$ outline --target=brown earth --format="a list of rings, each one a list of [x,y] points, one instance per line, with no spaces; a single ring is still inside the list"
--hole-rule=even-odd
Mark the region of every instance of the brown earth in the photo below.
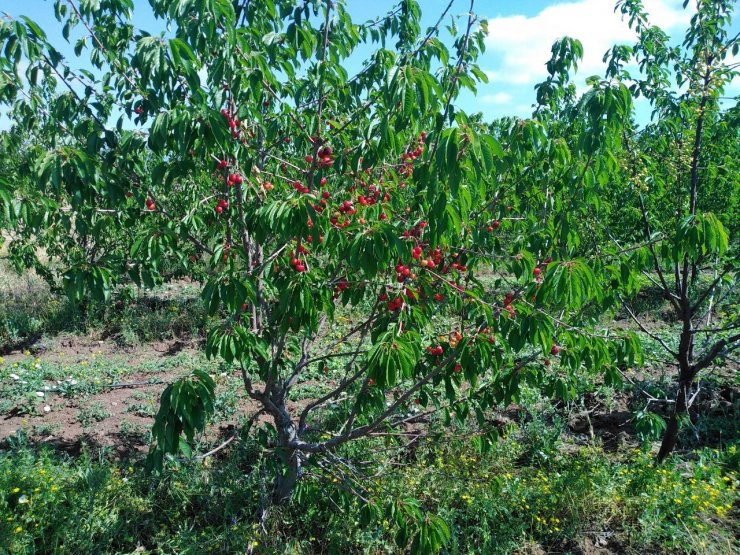
[[[146,450],[153,417],[132,412],[133,405],[145,405],[149,414],[157,410],[161,391],[185,371],[174,367],[164,372],[136,371],[145,364],[165,359],[181,352],[196,355],[200,349],[197,343],[179,340],[126,348],[115,342],[77,336],[62,335],[50,340],[39,342],[28,348],[30,352],[43,360],[59,364],[77,364],[95,357],[113,357],[134,371],[114,387],[92,395],[70,398],[50,392],[46,397],[53,410],[46,414],[12,414],[0,416],[0,447],[19,430],[23,430],[32,442],[52,445],[76,453],[85,445],[108,448],[122,456],[129,452]],[[585,396],[582,410],[569,410],[566,439],[573,448],[598,440],[609,452],[638,444],[632,420],[632,408],[628,394],[618,391],[607,405],[595,395],[589,394]],[[243,397],[238,404],[237,411],[231,418],[206,429],[205,442],[215,442],[224,435],[224,430],[233,428],[240,418],[249,418],[259,410],[255,402]],[[704,405],[731,412],[738,401],[738,389],[726,387],[711,396],[703,393],[700,399]],[[521,422],[527,418],[525,412],[513,404],[492,422],[502,431],[509,422]],[[84,428],[80,421],[80,410],[94,405],[110,415]],[[423,435],[424,422],[409,422],[406,430],[412,439],[417,434]],[[16,351],[4,356],[7,365],[28,357],[22,352]],[[292,411],[300,411],[312,399],[306,398],[288,405]],[[319,386],[320,382],[306,381],[303,386]],[[262,415],[260,422],[269,418]]]

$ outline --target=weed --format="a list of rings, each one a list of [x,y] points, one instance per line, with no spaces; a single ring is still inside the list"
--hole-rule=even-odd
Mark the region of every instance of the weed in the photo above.
[[[109,418],[112,414],[106,410],[100,402],[94,402],[80,410],[78,414],[77,419],[84,428],[88,428],[97,423]]]

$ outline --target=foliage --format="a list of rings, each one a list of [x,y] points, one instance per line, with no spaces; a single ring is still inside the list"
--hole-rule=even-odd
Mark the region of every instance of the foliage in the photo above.
[[[454,106],[458,92],[486,78],[474,61],[484,45],[485,23],[469,12],[449,51],[438,37],[438,25],[421,33],[419,5],[409,0],[378,21],[354,25],[342,3],[310,2],[296,9],[291,2],[217,3],[201,10],[197,29],[189,22],[194,5],[154,1],[155,15],[174,26],[173,38],[155,37],[133,29],[127,2],[55,6],[66,35],[82,26],[75,53],[87,53],[95,72],[75,72],[30,19],[4,20],[0,34],[7,57],[5,94],[19,126],[31,135],[27,151],[34,164],[17,163],[18,185],[4,183],[5,218],[16,234],[9,251],[25,265],[44,267],[49,280],[76,301],[108,302],[117,283],[151,286],[163,280],[166,264],[180,273],[203,270],[202,295],[210,315],[219,317],[207,334],[207,354],[241,364],[246,391],[275,421],[259,436],[277,447],[282,466],[272,495],[276,502],[288,498],[310,457],[397,422],[409,402],[473,417],[499,401],[516,398],[520,383],[538,384],[565,398],[572,395],[571,376],[582,366],[617,377],[616,364],[636,359],[637,343],[632,335],[598,336],[589,332],[595,314],[614,305],[600,263],[577,252],[575,215],[584,211],[597,194],[588,187],[569,204],[571,217],[542,222],[499,181],[498,175],[517,176],[537,156],[557,148],[542,119],[523,123],[524,145],[507,151],[476,121]],[[612,159],[607,150],[630,108],[625,86],[598,84],[583,103],[587,118],[576,130],[578,147],[555,168],[554,190],[563,191],[594,162],[608,170]],[[345,376],[336,388],[295,416],[288,413],[285,400],[306,369],[328,358],[343,358]],[[187,404],[164,397],[156,429],[186,432],[186,440],[205,422],[200,411],[210,406],[208,388],[194,388]],[[327,351],[316,348],[316,340],[333,321],[337,305],[366,306],[361,322]],[[581,54],[577,41],[555,46],[549,68],[552,83],[560,82]],[[379,44],[361,73],[348,77],[344,63],[361,44]],[[155,434],[154,462],[189,445],[164,432]],[[478,269],[489,266],[501,277],[492,298],[475,278]],[[426,552],[447,534],[438,526],[428,539],[410,534],[402,540]],[[348,394],[331,421],[314,416],[329,401]],[[487,230],[494,218],[504,220],[505,243]],[[551,373],[540,361],[562,351]],[[52,264],[42,264],[34,252],[43,247]],[[30,179],[37,193],[20,197]],[[473,385],[473,394],[461,395],[463,381]],[[24,77],[18,71],[21,59],[29,63]],[[72,78],[86,84],[82,92],[71,85]],[[543,102],[556,103],[557,96],[542,94]]]
[[[10,239],[7,253],[18,268],[32,268],[56,291],[63,291],[82,313],[107,305],[130,286],[151,288],[187,276],[196,282],[208,315],[205,353],[239,369],[244,392],[259,408],[243,431],[273,456],[261,463],[274,482],[260,503],[265,507],[301,496],[302,481],[318,472],[339,472],[353,441],[401,428],[420,413],[440,416],[439,427],[475,426],[475,446],[485,455],[499,434],[485,423],[490,410],[519,400],[529,387],[566,402],[576,399],[583,375],[611,386],[644,361],[637,333],[600,323],[625,309],[644,333],[672,355],[680,370],[674,411],[666,423],[661,461],[672,451],[699,375],[740,347],[735,312],[714,314],[714,303],[737,283],[737,114],[719,103],[723,88],[736,73],[728,61],[739,45],[728,33],[732,4],[725,0],[699,0],[681,47],[650,23],[639,0],[623,0],[616,5],[639,36],[635,46],[616,45],[607,55],[607,76],[588,78],[588,90],[579,97],[572,79],[584,50],[575,38],[555,42],[532,119],[505,119],[488,125],[456,106],[459,93],[487,80],[476,62],[485,45],[486,23],[470,10],[452,18],[448,45],[439,36],[451,2],[434,26],[422,32],[418,2],[403,0],[384,17],[357,25],[342,2],[271,0],[260,2],[150,0],[155,16],[172,32],[156,36],[134,27],[129,0],[94,3],[56,0],[55,14],[84,69],[75,69],[29,17],[0,20],[1,101],[10,106],[14,129],[3,137],[0,223]],[[219,403],[214,379],[198,368],[166,387],[153,430],[149,466],[159,472],[192,456],[197,435],[213,417],[232,409]],[[397,548],[427,554],[455,541],[448,525],[415,498],[403,495],[377,503],[352,490],[363,503],[363,522],[392,521]],[[682,324],[676,350],[648,329],[628,307],[646,279],[660,291]],[[318,378],[327,391],[298,408],[287,403],[302,385]],[[632,122],[634,98],[649,99],[656,119],[641,131]],[[654,416],[643,411],[637,425],[646,436],[662,428]],[[370,49],[362,71],[349,75],[350,59]],[[631,61],[640,65],[640,75],[627,72]],[[252,426],[262,412],[271,420]]]
[[[422,507],[443,516],[451,530],[449,553],[512,553],[529,544],[546,547],[586,545],[598,539],[590,533],[601,530],[610,533],[609,547],[624,553],[665,552],[731,552],[736,541],[733,503],[737,496],[738,483],[735,448],[725,451],[701,450],[694,461],[655,468],[649,454],[630,451],[612,459],[596,448],[585,448],[564,457],[555,450],[547,463],[521,466],[521,457],[535,448],[514,428],[484,457],[459,441],[421,447],[410,463],[394,467],[392,459],[376,458],[374,463],[387,470],[385,479],[372,483],[376,498],[390,503],[399,496],[417,498]],[[330,476],[301,482],[300,495],[291,506],[279,508],[261,525],[259,519],[259,480],[264,478],[255,459],[259,446],[245,444],[212,465],[181,466],[168,472],[164,481],[154,486],[138,464],[115,463],[86,454],[74,461],[47,450],[35,452],[20,441],[0,455],[0,548],[11,553],[49,552],[53,553],[159,551],[231,552],[238,550],[257,552],[395,552],[396,521],[384,520],[368,523],[363,520],[363,505],[353,496],[348,496]],[[377,451],[372,445],[353,444],[356,458],[364,458]]]

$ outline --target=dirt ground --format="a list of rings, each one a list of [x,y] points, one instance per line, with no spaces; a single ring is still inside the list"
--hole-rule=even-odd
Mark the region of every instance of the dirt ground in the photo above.
[[[101,392],[89,395],[68,397],[52,391],[46,393],[45,402],[53,408],[47,414],[40,411],[35,414],[7,414],[0,416],[0,447],[19,430],[24,431],[32,442],[50,445],[73,454],[79,453],[83,445],[110,448],[123,457],[134,450],[145,452],[148,447],[148,434],[154,420],[153,416],[137,414],[131,410],[146,400],[153,414],[158,408],[160,395],[167,385],[188,371],[176,367],[160,372],[151,372],[151,364],[181,354],[195,358],[202,352],[195,342],[170,341],[125,348],[112,341],[99,341],[76,336],[61,336],[32,346],[27,352],[15,351],[3,356],[6,366],[26,359],[30,354],[41,360],[63,365],[79,364],[94,358],[115,358],[117,364],[127,366],[132,372],[113,386],[104,388]],[[204,441],[214,441],[233,430],[240,418],[248,418],[259,411],[256,403],[247,398],[239,401],[235,415],[206,429]],[[83,427],[79,417],[81,409],[94,406],[104,411],[105,418]],[[292,411],[299,411],[312,400],[308,398],[287,404]],[[237,377],[218,375],[217,382]],[[264,421],[269,417],[261,416],[258,421]]]
[[[0,448],[21,429],[33,443],[47,444],[74,454],[80,451],[83,445],[108,448],[121,456],[136,451],[147,451],[149,431],[164,387],[189,370],[169,366],[163,371],[151,371],[175,355],[198,357],[201,351],[198,343],[176,340],[126,348],[115,342],[74,336],[60,336],[36,344],[29,349],[31,355],[41,360],[62,365],[79,365],[92,358],[115,360],[117,365],[126,366],[129,372],[113,386],[89,395],[66,397],[53,391],[49,392],[45,400],[52,408],[49,413],[21,414],[10,413],[0,416]],[[596,395],[587,394],[580,409],[567,409],[566,449],[598,440],[606,450],[613,451],[638,444],[633,421],[633,411],[628,393],[620,392],[606,403]],[[240,418],[250,418],[259,408],[249,398],[238,401],[236,413],[207,429],[204,440],[214,442],[233,430]],[[738,402],[738,388],[725,389],[705,394],[700,400],[706,407],[728,411]],[[521,421],[528,417],[515,405],[511,405],[499,417],[502,431],[506,422]],[[83,426],[80,420],[81,411],[92,406],[100,410],[100,419]],[[6,366],[27,359],[29,352],[14,351],[4,356]],[[289,405],[292,411],[298,411],[312,400],[306,397]],[[238,377],[217,375],[217,382]],[[135,409],[146,404],[148,415]],[[318,385],[311,382],[304,385]]]

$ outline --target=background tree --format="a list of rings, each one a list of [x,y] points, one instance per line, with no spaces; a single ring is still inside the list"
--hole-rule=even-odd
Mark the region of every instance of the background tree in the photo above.
[[[617,4],[639,36],[634,47],[616,46],[609,57],[608,77],[627,83],[634,97],[645,96],[654,108],[654,120],[642,130],[626,130],[622,141],[625,181],[618,194],[608,234],[622,252],[624,245],[635,245],[634,236],[641,233],[644,243],[620,259],[624,298],[639,289],[639,274],[649,281],[670,304],[681,327],[674,342],[653,335],[625,303],[625,308],[640,328],[661,345],[677,368],[677,394],[667,423],[657,460],[663,460],[675,448],[681,418],[685,417],[698,393],[701,373],[725,362],[732,352],[740,348],[740,327],[737,309],[718,314],[714,311],[718,297],[725,298],[737,288],[738,268],[737,218],[740,170],[736,156],[740,142],[737,120],[737,107],[722,107],[723,88],[738,74],[728,55],[738,53],[738,36],[728,35],[733,2],[699,0],[695,5],[695,10],[681,46],[671,46],[668,35],[650,23],[640,1],[625,0]],[[633,60],[643,72],[634,76],[624,66]]]

